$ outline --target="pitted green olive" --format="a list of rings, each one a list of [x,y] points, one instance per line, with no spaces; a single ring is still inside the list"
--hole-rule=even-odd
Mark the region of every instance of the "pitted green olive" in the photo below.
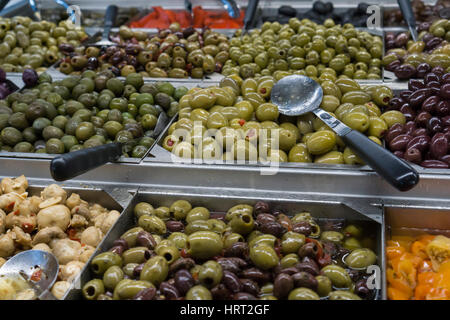
[[[374,264],[376,262],[377,258],[376,254],[371,250],[366,248],[359,248],[361,249],[356,249],[351,252],[345,259],[345,263],[350,267],[356,269],[362,269]]]

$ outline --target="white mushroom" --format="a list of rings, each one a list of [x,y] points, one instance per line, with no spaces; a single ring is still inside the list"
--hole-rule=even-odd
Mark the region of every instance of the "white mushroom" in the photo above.
[[[54,227],[47,227],[42,229],[34,236],[33,241],[33,245],[40,244],[38,243],[43,243],[48,244],[53,239],[62,239],[67,238],[67,234],[61,230],[62,229],[57,226],[52,226]]]
[[[17,205],[24,200],[23,196],[14,192],[10,193],[6,194],[0,195],[0,209],[4,210],[7,213],[12,211],[16,205]]]
[[[92,218],[93,225],[98,228],[101,228],[102,225],[107,216],[107,213],[102,213]]]
[[[25,231],[29,233],[33,231],[36,228],[37,220],[36,216],[25,216],[18,214],[15,213],[17,212],[12,212],[7,215],[5,220],[6,222],[6,228],[11,229],[15,226],[22,228]]]
[[[8,178],[4,178],[1,182],[1,187],[2,191],[6,194],[6,193],[17,192],[15,193],[21,194],[25,192],[28,187],[28,182],[24,175],[21,176],[14,179]]]
[[[89,259],[94,253],[95,252],[95,248],[89,245],[85,245],[81,247],[79,255],[79,261],[86,263]]]
[[[66,206],[62,205],[56,205],[40,210],[37,216],[37,221],[38,229],[42,229],[46,227],[54,226],[58,226],[61,230],[65,231],[68,227],[70,222],[70,210]]]
[[[97,216],[107,212],[109,211],[102,206],[98,204],[93,204],[93,205],[89,207],[90,215],[92,219],[97,217]]]
[[[102,232],[99,228],[92,226],[91,226],[82,232],[81,237],[81,243],[95,247],[100,243],[103,237],[103,233]]]
[[[79,242],[68,239],[59,239],[61,240],[52,241],[51,243],[53,255],[54,254],[58,260],[60,264],[65,264],[71,261],[78,260],[80,248],[81,248],[81,244]]]
[[[88,226],[89,224],[87,220],[84,216],[78,214],[74,214],[76,215],[73,215],[70,223],[71,227],[76,228],[83,228]]]
[[[73,261],[61,266],[60,271],[60,273],[61,279],[70,282],[72,282],[75,278],[80,272],[83,268],[85,264],[83,262],[79,261]]]
[[[15,249],[14,241],[9,233],[1,235],[0,236],[0,257],[4,258],[8,258],[9,257],[14,253]]]
[[[62,299],[72,283],[65,281],[56,281],[51,290],[51,293],[58,299]]]
[[[51,253],[52,253],[52,251],[50,247],[45,243],[39,243],[31,248],[34,250],[38,250],[45,251]]]
[[[0,209],[0,234],[3,234],[5,232],[6,228],[6,215],[4,211]]]
[[[24,249],[26,249],[31,248],[31,244],[32,240],[30,234],[26,233],[20,228],[16,226],[14,226],[11,232],[11,236],[15,243],[19,245]]]
[[[80,196],[76,193],[72,193],[68,199],[66,201],[66,206],[68,206],[71,210],[75,207],[81,204],[81,200]]]
[[[120,212],[116,211],[117,210],[112,210],[107,214],[100,227],[100,228],[105,235],[111,228],[113,226],[120,216]]]
[[[62,203],[66,203],[65,202],[67,198],[67,193],[64,189],[59,186],[55,184],[51,184],[51,185],[45,188],[41,193],[41,197],[45,200],[52,198],[62,197],[61,198]]]
[[[71,209],[71,214],[73,215],[77,214],[82,216],[86,218],[86,219],[90,219],[90,212],[88,206],[84,204],[79,204],[81,205],[76,206]]]

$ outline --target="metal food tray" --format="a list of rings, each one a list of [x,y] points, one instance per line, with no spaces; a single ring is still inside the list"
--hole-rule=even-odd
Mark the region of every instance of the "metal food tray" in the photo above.
[[[410,207],[399,205],[400,206],[385,207],[384,242],[385,247],[388,240],[390,240],[392,235],[405,235],[414,237],[424,234],[429,234],[442,235],[450,237],[450,219],[449,221],[450,208],[432,208],[417,206]],[[385,263],[382,267],[382,274],[383,272],[382,282],[385,289],[383,292],[383,299],[387,299],[387,281],[386,276],[387,264],[388,262],[386,257],[385,259]]]
[[[58,154],[36,153],[5,152],[0,151],[0,159],[5,158],[28,159],[39,159],[50,160],[60,155]],[[139,158],[135,158],[122,156],[115,162],[120,163],[127,163],[138,164],[144,160],[145,156]],[[8,81],[11,85],[15,85],[16,90],[18,89],[16,84],[20,84],[22,81],[22,86],[19,91],[26,89],[22,80],[17,78],[17,76],[13,75],[8,75]],[[153,149],[154,147],[160,139],[160,138],[168,129],[170,125],[176,117],[176,115],[170,117],[169,122],[160,134],[154,139],[155,141],[149,149]],[[189,88],[191,88],[198,85],[194,82],[179,82],[173,83],[175,87],[179,86],[184,85]],[[63,79],[68,76],[58,77],[52,76],[53,80],[59,80]],[[146,83],[151,83],[156,81],[150,81],[148,79]],[[125,77],[119,77],[120,80],[125,80]],[[206,83],[206,85],[211,85],[216,84],[215,82],[211,84]]]
[[[212,212],[225,212],[230,208],[235,205],[243,203],[253,205],[259,200],[263,199],[268,202],[272,206],[282,210],[291,216],[302,211],[310,211],[313,217],[321,219],[326,219],[341,220],[360,222],[366,223],[376,236],[377,249],[376,251],[378,258],[377,264],[382,267],[385,263],[385,259],[383,242],[384,238],[382,225],[365,216],[363,212],[355,210],[338,200],[317,201],[306,196],[295,199],[285,200],[281,200],[277,198],[265,197],[255,193],[248,195],[242,194],[238,196],[232,193],[222,192],[216,192],[212,194],[203,194],[181,191],[172,189],[152,188],[140,189],[123,213],[99,246],[96,254],[109,250],[112,246],[113,242],[117,239],[126,231],[136,225],[136,221],[133,209],[136,204],[143,201],[148,202],[155,207],[162,206],[168,206],[175,201],[181,199],[190,201],[195,206],[203,206],[208,208]],[[64,298],[69,299],[82,299],[81,290],[85,283],[94,277],[90,269],[87,267],[82,270],[80,278],[80,288],[71,288],[71,292]],[[382,208],[376,208],[377,214],[382,218]],[[381,294],[377,294],[379,299]]]
[[[132,195],[124,189],[118,192],[111,188],[103,188],[100,186],[77,186],[73,184],[72,186],[68,187],[62,185],[63,188],[69,195],[75,192],[79,194],[82,199],[87,201],[90,203],[97,203],[110,210],[117,210],[122,214],[124,209],[132,199]],[[40,192],[44,190],[44,188],[51,184],[51,182],[45,182],[41,180],[27,179],[31,185],[27,189],[29,196],[34,196],[32,195],[40,196]],[[76,287],[79,282],[79,278],[83,272],[87,267],[94,256],[99,253],[100,247],[110,233],[111,229],[105,236],[101,242],[78,275],[74,279],[65,295],[66,296],[70,295],[74,287]]]

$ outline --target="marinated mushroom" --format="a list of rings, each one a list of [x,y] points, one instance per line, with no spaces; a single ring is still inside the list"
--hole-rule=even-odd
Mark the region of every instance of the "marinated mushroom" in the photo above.
[[[5,232],[6,228],[6,215],[4,211],[0,209],[0,234],[3,234]]]
[[[70,286],[70,282],[66,281],[57,281],[53,286],[51,292],[57,299],[61,299],[65,296],[64,295],[69,288]]]
[[[36,245],[40,243],[48,244],[51,240],[56,239],[62,239],[67,238],[67,234],[62,231],[62,229],[57,226],[53,226],[51,227],[46,227],[40,230],[34,237],[32,243],[34,245]]]
[[[75,207],[81,204],[81,200],[80,196],[76,193],[73,193],[67,198],[66,203],[67,208],[68,206],[71,210]]]
[[[44,243],[38,243],[37,245],[33,246],[32,250],[38,250],[45,251],[51,253],[52,253],[52,251],[50,247],[49,248],[48,244]]]
[[[67,197],[67,192],[59,186],[55,184],[52,184],[44,189],[41,193],[41,197],[45,200],[52,198],[61,197],[63,203],[66,201]]]
[[[9,257],[14,253],[15,249],[14,241],[9,233],[8,233],[0,236],[0,257],[4,258],[8,258]]]
[[[32,242],[32,240],[30,234],[24,232],[24,230],[16,226],[14,226],[11,232],[11,236],[15,243],[24,249],[28,249],[31,248]]]
[[[109,229],[113,226],[118,219],[120,215],[120,214],[117,210],[113,210],[111,211],[105,215],[105,217],[102,221],[102,222],[99,227],[96,224],[96,227],[100,228],[101,231],[105,234],[107,233]]]
[[[76,228],[83,228],[88,226],[89,224],[88,220],[83,216],[78,214],[74,214],[72,217],[70,224],[71,227]]]
[[[71,261],[65,265],[60,266],[60,276],[62,280],[72,282],[78,274],[83,268],[84,267],[84,263],[80,261]]]
[[[37,216],[37,223],[39,229],[52,226],[56,226],[60,227],[64,231],[68,228],[70,221],[71,216],[70,211],[66,206],[62,205],[56,205],[40,210]]]
[[[6,178],[2,179],[1,184],[1,188],[4,194],[14,192],[20,194],[24,193],[28,187],[28,182],[24,175],[21,176],[14,179],[10,178]]]
[[[84,262],[84,263],[88,261],[90,257],[94,254],[95,250],[95,247],[89,245],[85,245],[81,247],[79,255],[79,261]]]
[[[101,241],[103,237],[103,233],[102,232],[99,228],[92,226],[84,230],[81,235],[81,239],[80,239],[82,244],[90,245],[96,247]]]
[[[52,241],[50,245],[53,253],[56,257],[58,259],[59,263],[63,265],[68,263],[74,260],[78,260],[80,248],[81,248],[81,244],[76,241],[68,239],[61,239],[54,241]]]

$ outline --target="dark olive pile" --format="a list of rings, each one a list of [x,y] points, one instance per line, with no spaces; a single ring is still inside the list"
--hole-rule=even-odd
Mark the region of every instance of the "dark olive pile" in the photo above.
[[[425,76],[424,81],[411,79],[408,85],[409,89],[402,92],[390,101],[390,108],[401,111],[407,120],[406,124],[395,124],[386,132],[385,139],[388,143],[389,147],[396,155],[409,161],[427,168],[437,168],[445,169],[450,167],[450,73],[430,73]]]
[[[26,84],[28,80],[29,87],[19,92],[12,93],[5,99],[0,101],[0,151],[29,152],[58,154],[96,146],[115,141],[129,143],[124,156],[141,157],[154,142],[154,138],[150,137],[155,126],[160,112],[166,111],[169,116],[173,116],[178,110],[178,101],[188,90],[184,87],[174,88],[170,83],[162,82],[151,84],[144,84],[142,76],[136,73],[128,75],[124,81],[114,77],[109,71],[97,74],[93,71],[86,71],[80,76],[70,76],[58,81],[53,81],[49,75],[43,72],[37,79],[37,74],[32,70],[23,76]],[[140,138],[137,143],[130,143],[133,139]],[[38,84],[31,86],[34,77]]]
[[[403,80],[414,78],[423,78],[428,72],[435,72],[434,68],[442,69],[446,72],[450,71],[450,20],[444,19],[440,19],[431,24],[424,23],[419,26],[419,41],[415,42],[411,40],[408,33],[387,33],[385,39],[385,46],[387,50],[382,62],[386,70],[394,72],[397,78]]]
[[[76,27],[68,24],[65,20],[57,24],[43,20],[44,21],[33,21],[28,17],[16,16],[11,18],[0,17],[0,67],[7,72],[21,72],[27,68],[32,68],[38,71],[42,71],[56,62],[62,56],[59,51],[58,46],[62,44],[68,44],[75,47],[79,46],[81,41],[85,40],[87,36],[83,28]]]
[[[134,30],[124,26],[121,27],[117,36],[111,39],[117,42],[118,46],[100,48],[92,47],[77,49],[68,45],[64,50],[68,56],[61,63],[59,67],[60,71],[66,74],[78,73],[87,70],[110,69],[116,75],[126,76],[131,73],[138,72],[146,77],[195,78],[201,78],[214,72],[220,72],[224,63],[228,58],[229,43],[226,36],[209,30],[199,32],[192,28],[181,30],[178,24],[172,24],[170,29],[161,30],[158,34],[151,36],[142,31]]]
[[[450,0],[439,0],[434,4],[427,4],[422,0],[412,0],[412,7],[415,17],[416,23],[425,22],[431,23],[441,18],[450,18],[450,12],[448,8],[450,8]],[[399,8],[397,9],[391,9],[385,8],[384,13],[384,18],[383,22],[384,26],[397,26],[402,25],[406,26],[406,22],[404,21],[403,16]]]
[[[111,249],[96,256],[90,264],[90,269],[96,278],[86,283],[82,290],[84,298],[91,300],[131,299],[138,300],[258,300],[288,299],[293,300],[350,300],[373,299],[377,293],[367,287],[366,267],[376,264],[377,256],[370,248],[374,247],[374,239],[360,226],[329,220],[320,224],[307,212],[295,213],[291,219],[279,209],[271,208],[267,202],[258,202],[253,206],[242,204],[232,207],[225,213],[210,212],[206,207],[194,207],[187,200],[177,200],[168,207],[154,208],[150,203],[140,202],[135,206],[134,211],[137,221],[137,226],[127,231],[115,241]]]
[[[312,6],[312,9],[305,12],[299,12],[293,7],[284,5],[279,8],[277,15],[265,16],[263,18],[263,22],[273,22],[277,21],[284,24],[288,23],[289,19],[293,17],[296,17],[300,19],[308,19],[316,23],[320,24],[324,23],[327,19],[333,19],[338,24],[343,24],[350,23],[357,27],[367,27],[367,22],[368,16],[367,12],[368,4],[363,2],[358,4],[357,8],[350,8],[339,12],[336,11],[332,2],[315,1]]]

